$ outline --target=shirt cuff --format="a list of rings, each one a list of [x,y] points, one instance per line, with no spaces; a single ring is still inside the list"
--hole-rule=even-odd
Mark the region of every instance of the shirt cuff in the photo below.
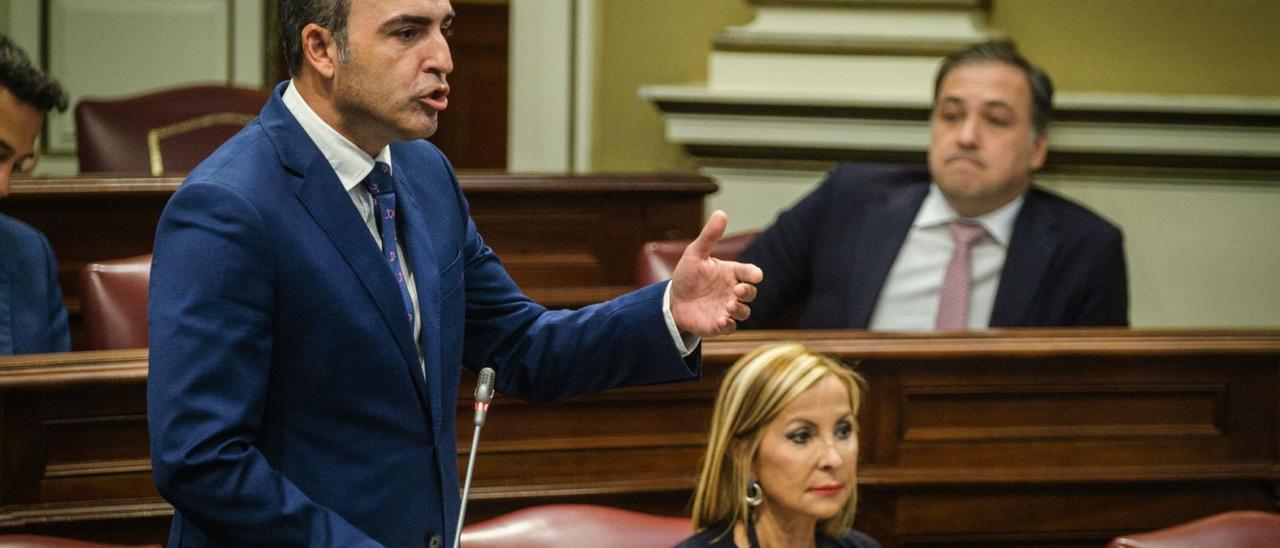
[[[663,315],[669,332],[676,347],[682,358],[688,357],[697,348],[701,341],[700,337],[693,334],[685,334],[680,332],[677,327],[671,311],[670,300],[671,284],[668,282],[663,294]]]

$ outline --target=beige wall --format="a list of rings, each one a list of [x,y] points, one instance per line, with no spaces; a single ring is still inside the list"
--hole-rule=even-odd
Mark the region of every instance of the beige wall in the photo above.
[[[1275,68],[1280,56],[1280,2],[1272,0],[994,0],[989,25],[1008,33],[1030,59],[1046,68],[1061,90],[1188,94],[1280,95],[1280,71]]]
[[[1224,182],[1156,183],[1148,180],[1098,179],[1083,176],[1067,181],[1045,175],[1038,182],[1087,205],[1119,224],[1124,232],[1126,257],[1128,264],[1132,325],[1140,327],[1228,326],[1280,326],[1280,286],[1275,279],[1280,270],[1280,253],[1275,253],[1274,235],[1280,231],[1280,187],[1269,185],[1248,186]]]
[[[1280,95],[1280,71],[1274,68],[1280,57],[1280,2],[1270,0],[993,0],[989,24],[1011,36],[1031,59],[1046,68],[1061,90],[1171,94]],[[665,142],[661,120],[653,107],[635,97],[638,85],[706,81],[706,61],[712,40],[724,27],[750,22],[754,13],[744,0],[607,0],[601,2],[598,44],[599,63],[592,152],[593,168],[598,171],[638,171],[691,170],[695,166],[678,147]]]
[[[742,0],[601,0],[599,8],[595,111],[591,155],[593,171],[633,171],[692,170],[694,165],[679,148],[666,142],[663,124],[654,106],[638,98],[635,92],[640,85],[698,82],[706,79],[707,59],[714,37],[727,26],[745,24],[753,18],[753,10]]]

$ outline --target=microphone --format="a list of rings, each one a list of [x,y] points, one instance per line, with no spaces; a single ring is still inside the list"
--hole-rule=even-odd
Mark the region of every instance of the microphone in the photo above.
[[[474,421],[476,428],[483,427],[488,409],[493,396],[494,370],[487,367],[482,369],[479,375],[475,392],[475,402],[474,406],[475,414]]]
[[[477,452],[480,431],[484,424],[493,395],[494,381],[494,369],[486,367],[480,371],[476,384],[474,410],[474,422],[475,426],[463,489],[457,525],[454,539],[453,548],[459,548],[473,470]]]

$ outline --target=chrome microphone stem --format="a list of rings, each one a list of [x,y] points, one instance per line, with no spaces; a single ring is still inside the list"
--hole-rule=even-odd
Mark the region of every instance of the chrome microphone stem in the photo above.
[[[482,421],[477,421],[473,434],[473,438],[469,454],[467,470],[462,494],[462,498],[454,540],[453,548],[459,548],[461,535],[464,522],[468,499],[470,486],[477,452],[479,435],[482,427]]]
[[[475,412],[474,421],[475,425],[461,500],[453,544],[453,548],[459,548],[476,456],[477,456],[479,435],[485,421],[489,405],[493,397],[495,374],[493,368],[485,367],[479,371],[477,377],[474,408]]]

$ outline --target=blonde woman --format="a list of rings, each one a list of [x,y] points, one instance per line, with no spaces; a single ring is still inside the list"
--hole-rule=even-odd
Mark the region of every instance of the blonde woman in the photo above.
[[[693,524],[697,533],[680,544],[678,548],[879,547],[876,541],[851,529],[856,507],[856,464],[858,453],[856,416],[861,398],[862,379],[845,365],[794,343],[764,345],[740,359],[727,373],[717,398],[710,437],[693,505]]]

